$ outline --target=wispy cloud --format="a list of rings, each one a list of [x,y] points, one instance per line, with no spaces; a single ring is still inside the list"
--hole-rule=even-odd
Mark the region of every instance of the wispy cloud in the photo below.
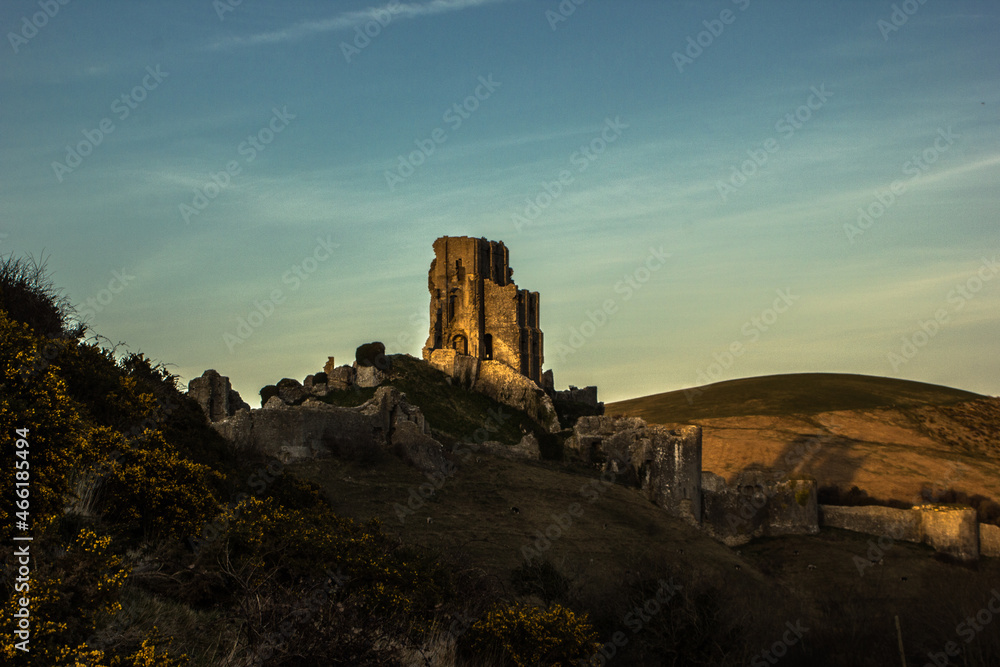
[[[401,18],[416,18],[454,12],[486,5],[500,3],[508,0],[433,0],[426,3],[405,3],[393,2],[381,6],[346,12],[324,19],[303,21],[282,29],[240,37],[234,36],[213,43],[210,48],[214,50],[223,50],[246,47],[292,42],[320,34],[337,31],[350,30],[390,13],[394,19]]]

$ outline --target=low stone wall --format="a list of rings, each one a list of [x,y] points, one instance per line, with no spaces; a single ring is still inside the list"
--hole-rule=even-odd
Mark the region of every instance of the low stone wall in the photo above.
[[[819,517],[821,526],[838,528],[872,535],[887,536],[897,541],[921,542],[921,516],[915,511],[877,506],[843,506],[821,505]]]
[[[989,557],[1000,558],[1000,526],[989,524],[979,524],[980,538],[980,555]]]
[[[937,551],[965,561],[976,561],[980,555],[980,526],[977,522],[975,509],[940,505],[925,505],[906,510],[876,506],[848,507],[824,505],[820,507],[820,524],[825,527],[835,527],[862,533],[889,537],[894,540],[928,544]]]
[[[429,435],[429,428],[418,408],[410,405],[396,388],[384,387],[377,390],[375,396],[361,406],[349,408],[331,406],[313,399],[296,406],[289,406],[276,397],[269,400],[265,408],[240,412],[233,416],[210,424],[237,449],[249,449],[260,451],[286,461],[327,456],[346,458],[362,458],[378,451],[391,452],[421,470],[428,472],[442,469],[445,461],[443,446]]]
[[[922,541],[940,552],[945,553],[961,560],[970,561],[978,560],[980,554],[979,529],[976,510],[969,508],[960,508],[945,506],[935,506],[925,505],[913,509],[921,514]]]
[[[743,471],[730,486],[721,476],[708,472],[702,472],[703,514],[703,526],[710,535],[730,546],[745,544],[754,537],[796,534],[815,534],[819,532],[819,526],[816,484],[811,480],[775,479],[772,473],[761,471]]]

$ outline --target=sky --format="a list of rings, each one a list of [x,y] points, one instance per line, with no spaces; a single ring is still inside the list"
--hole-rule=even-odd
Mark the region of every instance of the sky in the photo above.
[[[545,361],[558,387],[597,385],[605,402],[743,377],[796,372],[840,372],[904,378],[1000,395],[1000,267],[997,263],[1000,165],[1000,4],[992,0],[820,1],[484,0],[344,1],[180,0],[169,2],[4,0],[0,16],[0,254],[46,258],[51,275],[95,334],[167,364],[185,382],[214,367],[254,406],[261,386],[319,371],[330,356],[349,364],[358,345],[380,339],[390,352],[419,355],[428,331],[427,274],[437,236],[472,236],[505,242],[518,287],[540,292]]]

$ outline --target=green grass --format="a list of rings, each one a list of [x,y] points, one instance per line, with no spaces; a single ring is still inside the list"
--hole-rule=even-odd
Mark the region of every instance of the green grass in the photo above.
[[[451,384],[447,375],[422,360],[406,355],[391,355],[392,367],[390,378],[382,385],[395,387],[405,394],[408,402],[420,408],[432,430],[433,435],[446,443],[455,441],[476,442],[484,439],[514,445],[520,441],[525,431],[530,431],[541,437],[542,433],[538,425],[525,413],[500,404],[485,396]],[[333,405],[349,407],[360,405],[374,396],[376,388],[331,391],[323,400]]]
[[[620,414],[640,417],[652,423],[679,423],[705,419],[754,415],[779,416],[816,414],[829,411],[916,407],[924,405],[946,405],[983,398],[978,394],[947,387],[897,379],[859,375],[823,373],[807,373],[767,376],[726,381],[691,389],[663,393],[607,404],[607,414]]]

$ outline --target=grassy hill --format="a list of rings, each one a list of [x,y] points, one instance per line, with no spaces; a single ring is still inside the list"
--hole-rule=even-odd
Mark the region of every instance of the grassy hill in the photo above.
[[[765,376],[725,381],[691,389],[668,392],[607,404],[608,413],[641,417],[651,423],[675,423],[749,415],[773,415],[812,414],[844,410],[868,410],[878,408],[900,408],[930,405],[945,405],[984,398],[978,394],[947,387],[911,381],[863,375],[823,373],[806,373]]]
[[[1000,500],[1000,399],[946,387],[896,379],[856,375],[810,373],[740,379],[608,404],[607,413],[641,417],[653,423],[694,423],[703,427],[703,468],[730,478],[750,466],[817,479],[818,485],[849,489],[854,485],[874,497],[908,504],[943,496],[950,490]],[[806,458],[795,454],[811,443],[818,444]]]

